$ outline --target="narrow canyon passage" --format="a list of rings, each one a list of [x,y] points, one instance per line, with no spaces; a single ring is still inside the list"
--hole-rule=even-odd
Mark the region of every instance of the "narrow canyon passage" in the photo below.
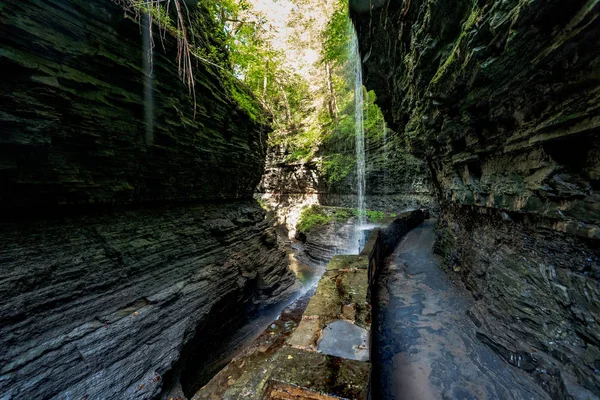
[[[432,251],[435,239],[434,222],[426,222],[407,235],[390,258],[380,281],[381,286],[378,295],[379,323],[374,326],[374,356],[372,361],[378,375],[373,385],[380,388],[380,398],[392,400],[467,399],[549,399],[548,395],[527,375],[511,365],[476,338],[476,326],[466,315],[473,301],[472,296],[460,285],[456,285],[441,268],[440,261]]]
[[[0,0],[0,197],[0,400],[324,400],[521,399],[600,400],[600,0],[29,0]]]

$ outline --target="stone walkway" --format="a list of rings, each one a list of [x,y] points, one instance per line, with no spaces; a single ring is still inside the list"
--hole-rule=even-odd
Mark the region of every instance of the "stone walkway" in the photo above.
[[[380,397],[387,400],[454,399],[548,399],[548,395],[524,372],[508,364],[495,353],[476,339],[476,327],[465,314],[473,300],[467,291],[452,283],[445,272],[441,270],[439,260],[432,251],[435,236],[432,222],[426,222],[408,234],[401,243],[394,254],[387,270],[381,274],[378,301],[380,309],[378,326],[374,327],[375,331],[374,342],[375,350],[373,363],[379,368],[373,384],[381,390]]]

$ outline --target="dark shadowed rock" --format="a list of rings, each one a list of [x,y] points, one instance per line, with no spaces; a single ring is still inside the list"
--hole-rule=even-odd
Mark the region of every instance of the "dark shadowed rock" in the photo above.
[[[124,17],[122,9],[110,0],[35,1],[3,4],[0,25],[0,64],[5,74],[0,83],[1,122],[0,159],[0,205],[2,209],[10,208],[71,204],[82,205],[238,198],[251,196],[262,174],[266,150],[267,129],[238,107],[218,68],[200,64],[195,70],[195,89],[196,105],[178,76],[177,45],[168,34],[164,40],[166,53],[159,42],[153,52],[152,107],[152,140],[147,144],[146,131],[144,84],[147,56],[138,24]],[[245,88],[238,84],[237,90],[244,92]]]
[[[147,398],[160,392],[165,374],[188,357],[203,358],[202,354],[182,354],[181,349],[192,337],[200,338],[215,327],[220,327],[222,335],[234,329],[262,304],[276,300],[293,282],[284,253],[279,246],[264,244],[263,235],[273,232],[259,206],[253,201],[240,201],[221,206],[213,205],[179,206],[167,210],[154,208],[51,220],[5,224],[1,226],[3,278],[0,282],[1,310],[0,392],[12,398],[84,398]],[[216,217],[232,223],[241,215],[256,214],[252,225],[216,234],[204,222]],[[231,318],[238,321],[237,325],[229,322]]]
[[[196,108],[178,74],[175,41],[168,36],[154,50],[152,92],[154,98],[151,141],[147,136],[144,94],[146,56],[139,24],[123,16],[123,9],[108,0],[2,2],[0,25],[0,104],[0,211],[4,222],[0,223],[0,398],[5,399],[147,399],[159,396],[165,386],[174,394],[195,386],[196,370],[215,362],[202,345],[217,333],[224,337],[246,322],[248,315],[279,299],[294,280],[287,268],[287,259],[263,210],[250,197],[263,172],[267,130],[236,105],[219,69],[198,64],[195,69]]]
[[[600,266],[600,152],[599,119],[600,5],[596,2],[576,1],[565,3],[557,0],[542,2],[498,1],[404,1],[391,1],[381,7],[353,7],[351,11],[359,36],[366,87],[375,90],[389,126],[404,138],[412,154],[427,161],[441,210],[437,249],[449,271],[457,272],[478,301],[471,314],[482,324],[482,338],[512,363],[519,355],[519,366],[533,372],[553,397],[580,396],[588,390],[600,396],[600,376],[595,362],[599,359],[600,284],[597,271]],[[587,388],[578,392],[577,385]]]

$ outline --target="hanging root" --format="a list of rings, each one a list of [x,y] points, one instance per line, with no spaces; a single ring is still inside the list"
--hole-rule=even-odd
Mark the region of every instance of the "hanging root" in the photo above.
[[[182,32],[181,37],[178,37],[178,67],[179,75],[183,82],[187,85],[190,95],[192,95],[194,100],[194,118],[196,111],[196,100],[192,65],[191,58],[191,51],[187,36],[187,32],[184,21],[179,0],[173,0],[175,4],[177,12],[177,30]]]
[[[181,5],[181,0],[111,0],[116,4],[123,8],[125,14],[132,17],[140,24],[141,14],[144,13],[148,15],[148,31],[150,43],[148,51],[148,62],[151,64],[150,73],[152,73],[152,65],[154,44],[153,27],[155,22],[159,29],[159,36],[164,49],[164,39],[169,29],[177,41],[177,51],[178,73],[181,80],[187,86],[189,94],[193,97],[194,107],[194,118],[196,114],[196,102],[195,85],[191,57],[192,53],[187,32],[184,15]],[[177,25],[174,30],[161,20],[161,18],[154,18],[155,12],[159,15],[163,14],[168,17],[171,2],[175,4]],[[160,6],[162,2],[165,6]]]

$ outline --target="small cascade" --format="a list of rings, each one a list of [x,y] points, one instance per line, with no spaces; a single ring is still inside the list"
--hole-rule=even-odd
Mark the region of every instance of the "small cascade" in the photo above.
[[[152,22],[150,13],[146,13],[142,18],[143,43],[144,49],[143,57],[144,69],[144,109],[145,131],[145,142],[148,146],[153,143],[154,110],[153,95],[153,53]]]
[[[366,189],[365,172],[365,146],[364,123],[364,98],[362,78],[362,63],[359,50],[358,39],[355,29],[351,26],[350,61],[352,68],[352,74],[354,79],[355,103],[355,137],[356,159],[357,187],[357,206],[359,214],[359,228],[366,224],[366,217],[365,194]]]

